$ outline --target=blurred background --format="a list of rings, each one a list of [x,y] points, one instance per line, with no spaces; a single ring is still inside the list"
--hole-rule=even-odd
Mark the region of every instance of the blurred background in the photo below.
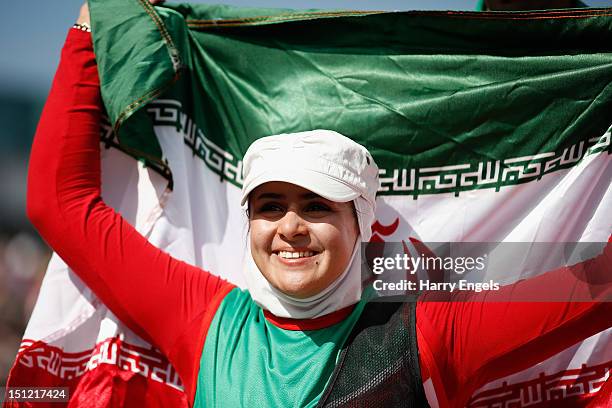
[[[50,86],[66,33],[77,17],[82,0],[63,0],[60,8],[56,2],[37,0],[4,2],[0,19],[0,176],[2,190],[0,197],[0,388],[3,388],[38,293],[39,286],[51,253],[27,221],[25,214],[26,179],[29,150],[40,113]],[[335,0],[319,1],[231,0],[215,2],[239,6],[296,8],[402,10],[475,10],[485,3],[477,0]],[[496,9],[573,7],[575,0],[487,0],[488,7]],[[611,7],[612,0],[586,0],[589,7]],[[198,4],[204,1],[191,1]]]

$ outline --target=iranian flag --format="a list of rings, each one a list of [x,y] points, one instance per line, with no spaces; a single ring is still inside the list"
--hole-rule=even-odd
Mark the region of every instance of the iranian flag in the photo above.
[[[381,179],[373,241],[473,242],[606,242],[612,231],[612,163],[610,159],[612,112],[612,8],[519,13],[305,11],[180,4],[154,8],[145,0],[90,0],[95,48],[109,122],[103,125],[103,197],[154,244],[175,256],[244,286],[243,267],[247,233],[246,218],[239,205],[242,158],[250,143],[263,136],[321,128],[335,130],[367,146],[379,165]],[[181,382],[168,359],[125,327],[55,255],[47,270],[41,292],[10,375],[9,386],[66,386],[71,394],[69,406],[123,407],[150,406],[188,406]],[[468,407],[570,407],[609,406],[611,396],[612,329],[607,329],[526,370],[479,385]],[[429,380],[425,386],[431,406],[438,406],[435,386]]]

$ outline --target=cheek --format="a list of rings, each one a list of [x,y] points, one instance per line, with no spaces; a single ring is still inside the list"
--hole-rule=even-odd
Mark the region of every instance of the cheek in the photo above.
[[[266,230],[260,221],[251,221],[249,225],[250,230],[249,234],[250,246],[250,255],[258,269],[261,271],[265,278],[269,280],[268,269],[269,262],[268,261],[268,252],[271,244],[271,240],[267,238]]]
[[[272,228],[271,223],[265,222],[261,220],[254,220],[249,223],[250,232],[249,234],[252,251],[266,251],[271,248],[272,240],[274,236],[274,228]]]
[[[342,225],[341,235],[343,240],[344,254],[345,252],[346,257],[350,257],[354,248],[357,239],[359,235],[359,228],[356,220],[354,216],[350,216]]]
[[[318,236],[322,238],[324,246],[330,250],[335,259],[331,262],[338,262],[347,258],[351,255],[357,235],[355,228],[352,227],[350,222],[347,223],[334,226],[328,226],[324,231],[320,231]]]

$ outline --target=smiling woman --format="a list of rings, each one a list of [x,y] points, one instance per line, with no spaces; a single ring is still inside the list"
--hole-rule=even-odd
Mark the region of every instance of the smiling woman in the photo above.
[[[426,302],[427,295],[416,303],[376,303],[362,297],[359,245],[370,240],[379,183],[377,166],[367,149],[335,131],[321,130],[264,137],[251,144],[244,158],[241,204],[249,210],[251,256],[246,267],[247,291],[205,271],[176,259],[152,245],[100,198],[100,148],[98,134],[102,109],[96,63],[89,32],[73,29],[68,36],[56,77],[39,125],[32,150],[28,187],[28,215],[41,234],[73,270],[124,323],[166,355],[184,383],[187,405],[214,407],[396,407],[427,407],[423,381],[431,378],[438,407],[464,407],[475,389],[494,379],[528,367],[544,354],[549,355],[610,326],[610,303],[558,303],[541,305],[494,303],[489,294],[461,294],[469,303]],[[609,274],[611,251],[609,244],[602,256],[575,267],[567,267],[499,291],[504,300],[508,294],[558,288],[565,293],[597,293],[596,301],[610,296]],[[145,394],[142,406],[165,404]],[[589,277],[599,279],[598,287]]]
[[[328,287],[346,271],[357,244],[358,227],[351,202],[338,203],[328,200],[299,186],[284,182],[268,182],[254,189],[249,200],[251,254],[258,268],[266,279],[276,288],[288,295],[302,299],[316,295]]]
[[[252,258],[247,268],[247,286],[252,297],[260,306],[278,316],[296,318],[316,318],[358,302],[361,297],[361,280],[359,244],[370,237],[370,226],[374,220],[375,197],[378,186],[378,169],[367,149],[339,133],[328,130],[316,130],[305,132],[278,135],[261,138],[250,146],[244,157],[244,181],[241,204],[248,207],[250,230],[249,244]]]

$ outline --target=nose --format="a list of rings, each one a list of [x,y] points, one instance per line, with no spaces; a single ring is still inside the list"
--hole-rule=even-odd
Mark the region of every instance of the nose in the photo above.
[[[293,211],[287,211],[284,215],[278,222],[278,226],[277,231],[280,236],[288,240],[293,240],[296,238],[307,235],[308,229],[306,221],[295,212]]]

